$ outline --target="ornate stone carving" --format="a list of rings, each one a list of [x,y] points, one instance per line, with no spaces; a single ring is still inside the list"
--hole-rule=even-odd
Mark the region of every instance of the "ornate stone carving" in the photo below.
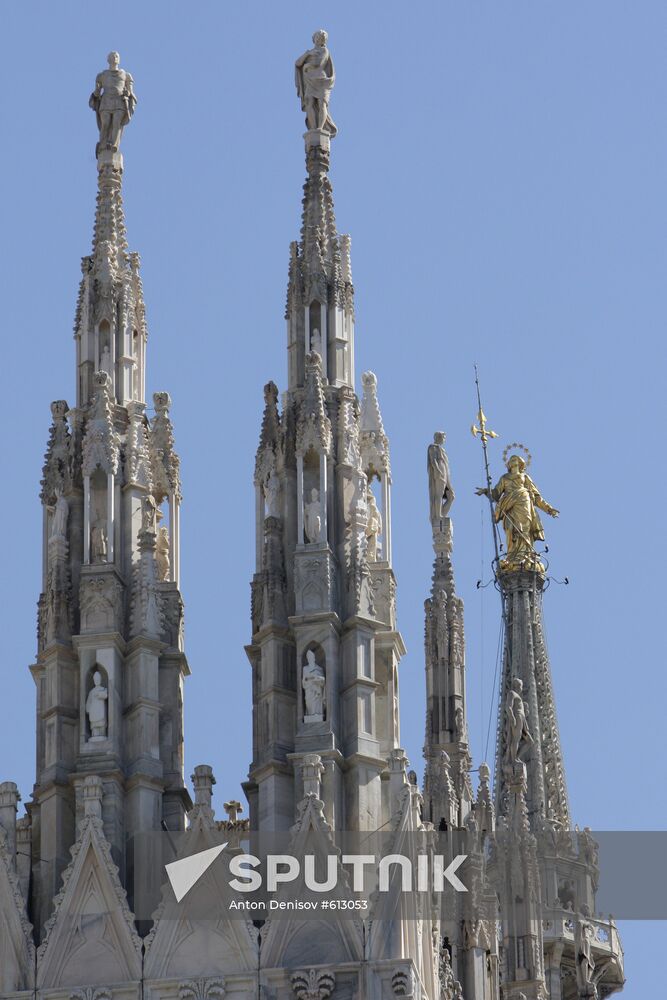
[[[81,625],[82,631],[92,632],[121,631],[122,617],[122,603],[123,587],[116,578],[108,576],[82,577],[79,595],[81,611]]]
[[[55,505],[58,491],[64,494],[70,483],[71,436],[67,423],[68,405],[65,400],[57,400],[51,403],[52,420],[44,463],[41,484],[40,500],[47,505]]]
[[[460,982],[454,978],[451,962],[451,956],[448,948],[444,944],[440,951],[439,962],[439,968],[440,1000],[463,1000],[462,988]]]
[[[113,1000],[113,990],[107,987],[86,987],[75,990],[69,994],[69,1000]]]
[[[333,973],[327,970],[320,970],[312,968],[307,971],[299,971],[292,974],[291,979],[292,987],[296,1000],[326,1000],[333,995],[335,985],[335,977]]]
[[[325,712],[325,694],[326,684],[324,668],[317,663],[313,650],[308,650],[306,654],[306,662],[302,669],[302,686],[304,693],[305,710],[304,715],[304,723],[324,721]]]
[[[98,467],[107,473],[116,474],[118,469],[119,449],[119,440],[113,424],[111,397],[111,381],[107,372],[99,371],[94,376],[95,393],[92,409],[88,417],[82,446],[83,476],[90,476]]]
[[[332,58],[327,47],[328,34],[321,28],[312,35],[313,47],[301,55],[295,62],[295,78],[297,93],[301,102],[301,107],[306,115],[307,129],[324,131],[332,137],[336,135],[337,129],[329,113],[329,100],[335,81],[335,72]]]
[[[137,401],[131,401],[128,405],[129,424],[127,434],[125,452],[125,482],[138,485],[150,490],[152,486],[152,474],[148,441],[148,427],[145,414],[145,404]]]
[[[220,978],[202,978],[185,981],[179,984],[178,991],[179,1000],[224,1000],[226,993],[225,979]]]
[[[155,415],[152,421],[149,444],[153,477],[153,494],[158,505],[170,494],[174,493],[180,500],[180,460],[175,450],[173,428],[169,414],[171,399],[167,392],[158,392],[153,394]]]
[[[319,355],[313,353],[306,355],[304,396],[299,408],[296,432],[296,453],[303,455],[312,447],[316,453],[330,454],[331,446],[331,423],[327,415],[323,390],[323,382],[322,363]]]
[[[89,99],[89,106],[95,111],[99,133],[99,141],[96,146],[96,157],[104,150],[118,151],[123,130],[133,115],[137,100],[133,90],[133,81],[131,75],[120,67],[120,58],[118,52],[110,52],[108,56],[108,68],[97,75],[94,90]]]
[[[139,532],[139,542],[140,558],[134,569],[132,595],[130,614],[130,627],[131,635],[143,634],[156,638],[162,634],[165,624],[161,593],[158,588],[158,576],[156,556],[156,536],[150,525],[155,525],[156,514],[155,503],[152,497],[145,497],[142,504],[142,528]]]
[[[363,373],[362,378],[363,394],[361,403],[360,422],[361,431],[360,436],[361,455],[363,470],[370,479],[377,475],[379,479],[384,472],[391,479],[389,442],[384,428],[377,395],[377,377],[371,370]]]
[[[441,519],[447,516],[454,499],[454,492],[452,486],[448,460],[444,447],[446,436],[443,432],[435,432],[433,442],[429,446],[427,452],[427,462],[429,482],[429,503],[431,524],[438,525]]]
[[[90,742],[103,740],[107,739],[107,711],[108,691],[102,684],[102,677],[99,671],[95,671],[93,675],[93,686],[87,697],[85,709],[88,717],[91,731]]]
[[[394,995],[400,997],[413,997],[414,977],[411,968],[401,968],[394,971],[391,978],[391,987]]]

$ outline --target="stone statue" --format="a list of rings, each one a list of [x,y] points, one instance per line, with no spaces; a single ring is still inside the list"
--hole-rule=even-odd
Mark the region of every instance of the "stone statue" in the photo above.
[[[95,88],[89,100],[89,106],[95,111],[100,135],[96,150],[96,155],[105,150],[118,151],[123,129],[129,122],[134,112],[137,100],[133,90],[133,80],[130,74],[119,67],[120,56],[116,51],[108,54],[108,68],[97,75]]]
[[[522,742],[529,744],[534,742],[528,726],[525,708],[522,696],[523,690],[523,684],[520,678],[514,677],[511,683],[511,687],[506,699],[506,752],[505,756],[508,763],[512,764],[520,760],[519,753]]]
[[[455,711],[454,726],[455,738],[457,742],[461,742],[465,741],[467,736],[466,732],[466,728],[463,710],[461,706],[458,706]]]
[[[447,455],[443,447],[446,437],[445,432],[435,432],[432,444],[428,446],[427,458],[429,481],[430,519],[433,525],[437,524],[440,520],[448,515],[455,496],[452,486]]]
[[[264,487],[264,493],[266,505],[266,516],[271,517],[280,517],[280,481],[275,471],[271,470],[268,475]]]
[[[159,528],[156,544],[156,556],[158,579],[160,581],[168,581],[170,574],[170,544],[168,530],[165,525]]]
[[[320,333],[319,329],[315,328],[312,332],[310,340],[310,348],[311,352],[316,353],[322,357],[322,342]]]
[[[66,534],[69,511],[69,506],[67,501],[60,490],[56,490],[56,504],[48,509],[53,513],[50,534],[50,538],[54,538],[59,537],[66,538]]]
[[[506,538],[507,555],[501,562],[501,569],[512,570],[525,568],[543,571],[544,567],[540,563],[534,550],[534,541],[544,540],[543,526],[535,508],[540,508],[553,517],[557,517],[560,512],[545,501],[526,472],[526,463],[522,455],[512,454],[507,461],[508,472],[502,476],[490,493],[491,499],[496,502],[495,515],[496,523],[502,520]],[[479,487],[475,494],[489,496],[489,489]]]
[[[308,542],[313,543],[320,541],[321,519],[319,491],[314,488],[311,491],[311,500],[304,506],[304,523],[306,538]]]
[[[109,348],[108,346],[105,346],[103,350],[100,362],[100,369],[105,371],[107,374],[111,375],[111,360]]]
[[[304,722],[324,721],[325,675],[323,668],[316,662],[315,655],[311,649],[306,652],[306,662],[302,671],[302,685],[304,692],[305,707]]]
[[[102,563],[107,561],[108,545],[106,522],[99,516],[91,526],[91,563]]]
[[[368,512],[367,519],[366,535],[367,539],[367,557],[369,561],[378,561],[379,549],[378,538],[382,531],[382,518],[373,493],[369,488],[367,495]]]
[[[597,997],[597,989],[593,981],[595,963],[592,953],[592,942],[595,937],[595,928],[589,919],[590,915],[590,910],[587,904],[583,904],[581,908],[581,915],[576,922],[575,935],[576,973],[579,997]]]
[[[302,109],[306,114],[306,122],[309,130],[327,131],[332,138],[337,134],[337,129],[329,114],[329,104],[330,94],[335,82],[335,72],[333,62],[327,46],[328,35],[326,31],[320,29],[314,33],[312,38],[314,45],[295,61],[295,82]]]
[[[158,514],[158,507],[154,498],[150,493],[142,499],[142,531],[155,532]],[[161,511],[159,516],[162,517]]]
[[[89,719],[91,735],[91,740],[99,740],[107,738],[106,705],[108,694],[107,689],[101,684],[102,678],[100,672],[96,670],[93,675],[93,681],[94,685],[87,697],[85,709]]]

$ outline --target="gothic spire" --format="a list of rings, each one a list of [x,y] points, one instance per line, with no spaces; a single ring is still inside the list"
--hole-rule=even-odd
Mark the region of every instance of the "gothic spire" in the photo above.
[[[427,451],[430,517],[433,538],[434,556],[431,596],[425,601],[425,654],[427,689],[427,709],[424,753],[426,760],[425,790],[447,787],[450,764],[461,809],[459,818],[463,820],[473,797],[468,775],[470,763],[466,717],[463,603],[456,593],[452,561],[453,529],[449,513],[454,497],[448,459],[444,448],[445,434],[437,431]],[[444,818],[447,823],[446,801],[431,793],[426,799],[427,814],[437,827]]]
[[[96,149],[98,184],[92,253],[82,259],[82,278],[75,320],[75,336],[77,343],[77,404],[84,407],[93,396],[93,375],[101,369],[110,376],[113,399],[122,404],[145,399],[144,377],[146,332],[143,292],[139,271],[139,255],[128,250],[122,199],[123,157],[119,150],[123,130],[132,117],[136,103],[131,75],[119,67],[119,53],[111,52],[108,57],[108,68],[98,74],[89,102],[96,115],[99,133]]]
[[[307,174],[303,189],[301,239],[291,245],[286,317],[289,324],[289,349],[290,389],[303,385],[305,356],[314,351],[322,356],[324,377],[332,384],[354,385],[353,352],[353,290],[351,276],[349,236],[339,236],[336,226],[332,186],[329,178],[330,144],[337,131],[329,113],[329,99],[335,80],[333,61],[327,47],[327,32],[320,30],[313,35],[314,46],[296,60],[295,68],[297,92],[306,115],[307,130],[304,136]]]

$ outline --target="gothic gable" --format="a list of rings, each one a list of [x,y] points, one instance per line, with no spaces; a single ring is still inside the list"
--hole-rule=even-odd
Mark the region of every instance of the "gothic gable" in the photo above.
[[[18,879],[9,858],[5,845],[4,829],[0,828],[0,993],[4,994],[22,990],[32,989],[34,985],[34,948],[31,937],[32,930],[25,913],[25,904],[20,891]]]
[[[63,874],[63,886],[56,900],[54,911],[46,926],[46,936],[38,952],[38,988],[44,989],[63,986],[98,985],[139,980],[141,976],[141,941],[135,930],[132,916],[103,832],[101,820],[90,816],[83,819],[80,836],[72,851],[72,861]]]

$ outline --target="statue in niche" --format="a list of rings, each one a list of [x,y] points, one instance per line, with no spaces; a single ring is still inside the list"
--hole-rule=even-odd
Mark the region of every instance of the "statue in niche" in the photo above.
[[[313,46],[295,61],[295,82],[302,109],[305,113],[308,130],[321,130],[333,137],[337,134],[337,129],[329,113],[330,94],[335,82],[335,69],[330,53],[327,47],[328,35],[325,30],[320,29],[312,35]]]
[[[320,333],[319,329],[315,328],[312,332],[310,340],[310,345],[311,353],[316,353],[322,358],[322,342]]]
[[[544,567],[540,563],[534,550],[534,541],[544,540],[544,530],[536,508],[540,508],[554,518],[560,513],[544,500],[526,472],[527,464],[522,455],[512,454],[507,461],[507,471],[490,492],[491,499],[496,502],[495,515],[496,523],[502,520],[506,538],[507,555],[501,562],[501,569],[510,570],[525,568],[543,571]],[[476,494],[489,496],[488,488],[476,488]]]
[[[107,738],[106,704],[108,697],[107,689],[102,684],[102,677],[99,671],[95,671],[93,675],[93,687],[90,691],[87,698],[85,708],[89,720],[91,735],[90,740],[101,740]]]
[[[100,369],[106,372],[111,377],[111,360],[109,348],[106,344],[102,352],[100,363]]]
[[[155,532],[158,515],[158,507],[152,495],[149,494],[142,499],[142,531]],[[160,511],[160,517],[162,516]]]
[[[108,54],[108,68],[97,75],[94,90],[89,99],[89,106],[95,111],[100,135],[96,148],[96,157],[103,150],[118,151],[123,130],[130,120],[135,110],[137,99],[134,93],[132,76],[120,67],[120,57],[116,51]]]
[[[54,506],[48,508],[52,515],[52,519],[50,533],[50,538],[55,538],[57,537],[66,538],[67,525],[69,514],[69,505],[61,490],[57,488],[56,493],[56,502]]]
[[[447,516],[452,505],[455,496],[451,481],[448,459],[444,447],[446,436],[444,432],[436,432],[432,443],[427,449],[427,461],[429,481],[430,519],[434,526],[443,518]]]
[[[311,491],[311,500],[305,504],[304,511],[304,523],[306,539],[310,543],[314,543],[320,541],[321,521],[321,514],[319,492],[315,487]]]
[[[308,650],[306,654],[306,661],[302,671],[302,686],[304,693],[305,709],[304,722],[324,721],[325,681],[325,670],[316,662],[314,651]]]
[[[534,742],[528,726],[524,702],[522,697],[523,689],[523,684],[520,678],[514,677],[511,683],[511,687],[507,695],[506,706],[506,759],[511,765],[520,760],[519,754],[522,743],[530,745]]]
[[[597,989],[593,980],[595,968],[595,963],[592,953],[592,943],[595,937],[595,928],[590,919],[590,908],[584,903],[581,907],[581,915],[576,922],[575,935],[576,969],[577,984],[580,997],[597,997]]]
[[[97,515],[91,527],[91,563],[103,563],[107,561],[108,549],[107,527],[105,521],[101,516]]]
[[[466,731],[466,727],[463,710],[461,706],[458,706],[455,711],[454,724],[454,730],[455,740],[458,742],[464,742],[467,736]]]
[[[278,477],[274,470],[270,470],[264,485],[264,494],[266,506],[266,517],[280,517],[280,482]]]
[[[169,580],[170,572],[170,543],[168,530],[165,525],[159,528],[156,544],[156,556],[158,580],[163,582]]]
[[[379,547],[378,538],[382,531],[382,518],[373,493],[369,488],[367,495],[367,501],[368,509],[366,533],[367,541],[367,557],[369,561],[377,561],[379,556]]]

